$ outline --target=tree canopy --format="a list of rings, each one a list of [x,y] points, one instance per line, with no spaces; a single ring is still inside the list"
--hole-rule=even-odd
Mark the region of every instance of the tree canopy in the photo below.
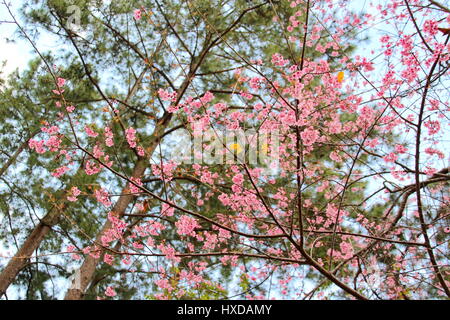
[[[2,3],[17,28],[17,37],[36,52],[24,70],[11,73],[0,85],[0,201],[1,219],[0,296],[24,299],[351,299],[442,299],[450,297],[449,246],[449,152],[448,137],[450,32],[450,9],[436,1],[388,0],[361,9],[353,1],[302,0],[126,1],[64,0],[36,0],[23,3],[18,17],[6,2]],[[54,51],[40,52],[39,39],[53,39]]]

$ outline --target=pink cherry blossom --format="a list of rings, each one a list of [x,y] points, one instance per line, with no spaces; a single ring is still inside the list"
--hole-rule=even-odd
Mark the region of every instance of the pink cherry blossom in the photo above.
[[[109,194],[105,189],[101,188],[96,190],[95,190],[94,194],[97,200],[105,206],[108,207],[112,205],[112,203],[110,199]]]
[[[306,146],[309,146],[313,144],[318,140],[319,136],[319,132],[311,127],[310,127],[303,131],[302,131],[300,135],[302,139],[302,143]]]
[[[134,128],[130,127],[131,128],[126,129],[126,138],[128,143],[131,148],[135,148],[137,146],[136,139],[136,131]]]
[[[113,138],[114,136],[112,131],[110,127],[105,127],[104,136],[105,134],[105,143],[108,147],[112,147],[114,144]]]
[[[74,187],[72,187],[70,191],[70,195],[67,198],[69,201],[74,202],[78,200],[77,197],[78,196],[82,193],[81,192],[75,185]]]
[[[142,15],[142,13],[140,9],[135,9],[134,12],[134,17],[136,20],[140,20]]]
[[[89,137],[97,137],[98,135],[98,133],[93,130],[88,126],[85,126],[85,131]]]
[[[115,290],[115,289],[110,286],[108,286],[105,292],[105,295],[109,297],[113,297],[117,295],[116,291]]]
[[[180,217],[180,218],[175,224],[177,228],[177,233],[180,235],[184,235],[195,236],[195,234],[194,230],[200,226],[197,221],[197,220],[193,218],[186,215],[184,215]]]
[[[66,81],[64,78],[59,77],[58,79],[57,77],[57,86],[59,87],[63,87],[65,85]]]

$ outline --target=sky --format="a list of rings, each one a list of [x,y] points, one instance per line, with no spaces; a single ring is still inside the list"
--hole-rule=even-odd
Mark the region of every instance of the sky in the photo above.
[[[0,24],[0,63],[6,60],[7,64],[3,69],[4,74],[1,76],[3,77],[18,68],[21,70],[26,66],[23,62],[32,59],[33,53],[32,48],[21,41],[11,43],[6,40],[16,38],[17,34],[15,34],[16,28],[15,24],[11,23],[5,23],[4,21],[12,22],[12,18],[3,4],[0,7]],[[11,7],[14,14],[17,14],[17,10],[23,2],[23,0],[15,1],[14,2]]]
[[[0,7],[0,63],[6,61],[6,66],[1,69],[3,71],[2,78],[14,71],[15,69],[24,70],[27,65],[24,61],[28,61],[35,56],[35,52],[31,46],[26,40],[22,39],[17,40],[17,28],[14,23],[7,23],[13,21],[9,13],[3,4]],[[45,51],[54,48],[52,45],[51,37],[45,34],[36,45],[40,51]],[[14,0],[10,7],[17,20],[20,22],[20,15],[18,10],[26,0]],[[355,11],[360,11],[367,7],[367,0],[350,0],[348,4],[355,8]],[[14,42],[9,42],[8,39],[16,39]]]
[[[0,7],[0,65],[6,61],[6,65],[0,69],[3,73],[0,77],[5,78],[9,74],[17,69],[22,72],[27,66],[27,62],[36,57],[36,53],[29,41],[22,38],[18,38],[19,34],[16,26],[13,22],[13,20],[5,6],[1,2]],[[39,51],[43,52],[55,50],[59,45],[50,34],[43,33],[35,44]],[[10,8],[16,19],[21,23],[21,18],[19,13],[19,9],[26,0],[16,0],[10,4]]]

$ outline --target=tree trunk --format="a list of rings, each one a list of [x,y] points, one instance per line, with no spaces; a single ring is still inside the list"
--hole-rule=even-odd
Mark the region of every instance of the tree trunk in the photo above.
[[[28,263],[31,256],[51,229],[51,227],[57,224],[61,211],[65,209],[65,204],[61,208],[53,207],[47,214],[38,224],[31,233],[13,258],[11,258],[4,270],[0,274],[0,297],[4,295],[6,291],[17,275]]]
[[[104,253],[103,249],[98,259],[88,255],[85,259],[82,265],[75,273],[75,277],[72,281],[71,286],[66,293],[64,300],[79,300],[83,298],[86,290],[94,278],[97,267],[97,265],[103,260]],[[142,178],[145,171],[149,166],[150,162],[149,159],[155,150],[164,131],[170,122],[171,114],[164,118],[157,126],[152,134],[153,140],[147,150],[147,158],[140,158],[136,163],[131,176],[134,178]],[[121,195],[112,210],[119,218],[123,216],[128,206],[135,197],[135,195],[126,195]],[[111,222],[107,220],[97,235],[96,240],[97,243],[101,243],[101,238],[112,226]],[[127,186],[122,192],[122,193],[126,193]]]
[[[40,130],[36,130],[36,131],[30,134],[26,139],[18,148],[15,152],[0,169],[0,176],[2,176],[7,170],[16,160],[23,151],[27,147],[29,140],[33,138],[36,134],[40,132]]]
[[[75,277],[72,282],[70,287],[66,293],[65,300],[79,300],[83,298],[88,287],[94,278],[97,266],[103,258],[105,252],[103,250],[98,259],[89,256],[86,257],[81,267],[75,273]],[[150,158],[160,141],[165,130],[171,122],[173,113],[166,113],[157,123],[154,131],[152,135],[153,140],[146,152],[147,159],[140,159],[136,162],[132,177],[137,178],[141,178],[150,163]],[[192,60],[190,71],[178,90],[176,99],[173,105],[177,105],[180,101],[191,83],[196,72],[206,55],[213,46],[209,41],[200,52],[196,64]],[[134,197],[133,195],[125,195],[120,197],[112,211],[116,213],[120,217],[122,217],[128,205]],[[96,239],[96,243],[101,242],[101,238],[107,230],[111,228],[110,220],[106,221]],[[220,37],[215,40],[218,41]]]

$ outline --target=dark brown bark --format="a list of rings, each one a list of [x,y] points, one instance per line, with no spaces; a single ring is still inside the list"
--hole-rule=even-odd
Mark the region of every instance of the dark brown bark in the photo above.
[[[97,265],[103,260],[104,252],[103,250],[99,258],[95,258],[89,255],[85,259],[81,267],[77,270],[75,279],[73,279],[72,283],[65,296],[65,300],[79,300],[83,298],[87,288],[94,278],[97,267]],[[150,146],[147,150],[147,154],[150,155],[154,152],[165,129],[170,122],[171,116],[169,115],[161,120],[157,126],[154,133],[152,134],[153,140]],[[123,216],[128,206],[136,196],[127,194],[126,187],[125,187],[122,193],[124,193],[117,201],[112,210],[119,218]],[[148,158],[139,158],[135,164],[131,177],[136,178],[141,178],[148,167],[150,163]],[[96,238],[96,243],[101,243],[101,239],[112,226],[111,222],[107,219]]]
[[[86,289],[92,281],[97,266],[104,256],[104,252],[103,251],[99,258],[95,258],[89,255],[85,259],[83,263],[77,272],[77,277],[73,280],[70,288],[65,295],[65,300],[79,300],[83,298]],[[124,214],[126,209],[134,198],[134,195],[122,195],[115,204],[112,210],[119,218]],[[143,175],[148,163],[145,159],[139,159],[136,163],[132,175],[135,178],[140,177]],[[111,222],[107,219],[96,238],[96,243],[101,243],[101,239],[112,226]],[[124,189],[122,193],[127,193]]]
[[[15,152],[6,162],[0,169],[0,176],[2,176],[7,170],[16,160],[23,151],[24,151],[28,144],[28,141],[36,135],[41,130],[37,130],[27,137],[27,139],[19,146]]]
[[[42,241],[54,225],[58,222],[61,211],[65,209],[63,204],[62,208],[53,207],[43,219],[38,224],[32,231],[26,240],[18,251],[0,274],[0,297],[4,295],[6,291],[18,274],[28,263],[31,256],[35,250],[37,250]]]

